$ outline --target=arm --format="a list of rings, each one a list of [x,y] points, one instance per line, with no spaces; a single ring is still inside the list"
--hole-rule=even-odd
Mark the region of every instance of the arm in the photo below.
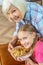
[[[12,49],[14,48],[18,39],[17,36],[13,36],[11,41],[10,41],[8,46],[8,50],[11,54]]]
[[[36,3],[32,3],[31,6],[31,13],[32,25],[35,26],[35,27],[39,33],[43,36],[43,7],[40,5]]]
[[[8,50],[11,54],[12,49],[14,48],[15,44],[16,43],[18,39],[17,35],[19,27],[19,24],[17,22],[16,26],[16,30],[13,35],[12,39],[9,43],[8,48]]]
[[[43,36],[43,7],[40,5],[34,2],[35,3],[31,2],[28,2],[27,5],[28,5],[27,8],[26,14],[25,18],[29,21],[26,21],[26,22],[31,24],[35,27],[38,32],[38,36],[39,35]]]
[[[21,24],[25,24],[22,19],[19,23],[16,23],[16,30],[13,35],[12,39],[9,43],[8,48],[8,50],[10,53],[15,46],[15,42],[16,43],[18,39],[17,34],[19,29],[21,25]]]
[[[39,63],[39,65],[43,65],[43,63]]]
[[[25,61],[25,65],[38,65],[38,64],[34,62],[29,58]]]

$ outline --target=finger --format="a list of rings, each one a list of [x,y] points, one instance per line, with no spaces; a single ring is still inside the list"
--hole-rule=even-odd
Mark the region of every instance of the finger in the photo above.
[[[23,61],[22,58],[18,57],[17,60],[18,61]]]
[[[11,52],[11,56],[17,61],[17,59]]]
[[[9,43],[8,48],[12,48],[11,49],[14,47],[10,44],[12,43]]]
[[[11,54],[11,49],[9,48],[8,49],[8,50]]]

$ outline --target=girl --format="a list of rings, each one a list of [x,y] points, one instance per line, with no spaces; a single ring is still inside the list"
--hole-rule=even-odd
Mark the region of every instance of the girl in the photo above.
[[[32,26],[31,25],[23,25],[20,28],[18,32],[18,38],[21,43],[26,49],[29,49],[30,48],[30,52],[26,55],[24,57],[19,57],[19,59],[18,60],[26,60],[27,59],[27,64],[26,65],[29,65],[30,62],[30,65],[37,65],[38,64],[38,65],[43,65],[43,50],[42,50],[43,49],[43,41],[40,39],[38,40],[37,32],[36,32],[35,28]],[[34,60],[36,63],[33,63],[32,60]],[[33,58],[30,56],[33,55]],[[36,64],[36,63],[38,63]],[[34,58],[34,59],[33,59]],[[31,59],[32,59],[32,60]]]

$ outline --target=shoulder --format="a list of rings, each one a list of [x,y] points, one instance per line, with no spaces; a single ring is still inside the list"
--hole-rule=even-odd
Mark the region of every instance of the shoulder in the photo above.
[[[27,7],[29,6],[33,6],[40,5],[35,2],[27,2]]]
[[[35,2],[27,2],[27,8],[31,7],[32,9],[35,8],[39,9],[40,11],[40,9],[43,10],[43,7],[37,3]]]
[[[38,8],[38,4],[34,2],[27,2],[27,8],[26,13],[28,13],[30,11],[36,11]]]

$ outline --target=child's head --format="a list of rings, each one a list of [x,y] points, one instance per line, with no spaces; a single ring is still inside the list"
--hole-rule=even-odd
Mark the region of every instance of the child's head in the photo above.
[[[5,16],[9,19],[10,19],[10,21],[18,22],[22,19],[23,19],[26,12],[27,5],[25,0],[4,0],[3,3],[2,10]]]
[[[24,25],[22,25],[19,30],[18,32],[18,36],[19,40],[23,45],[25,48],[30,48],[32,45],[37,35],[36,34],[36,30],[32,25],[28,24]]]

